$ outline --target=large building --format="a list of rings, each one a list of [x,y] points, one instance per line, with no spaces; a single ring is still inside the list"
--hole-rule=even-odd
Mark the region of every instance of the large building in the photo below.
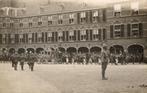
[[[1,11],[0,23],[0,46],[1,52],[7,52],[11,54],[14,53],[24,53],[27,51],[31,51],[34,53],[41,53],[41,51],[46,51],[44,52],[50,54],[52,50],[56,50],[57,48],[60,52],[69,53],[77,53],[84,54],[88,53],[92,54],[101,52],[102,44],[106,43],[111,54],[112,53],[118,54],[122,52],[126,52],[130,54],[139,54],[143,57],[147,57],[147,9],[146,5],[145,0],[133,0],[119,3],[111,4],[104,7],[94,8],[83,8],[76,10],[67,10],[65,11],[61,9],[63,11],[58,11],[51,13],[43,15],[39,14],[34,16],[24,16],[27,10],[23,7],[17,7],[13,6],[5,7],[7,6],[1,7],[2,10],[6,8],[6,11]],[[13,10],[22,10],[19,12],[10,13],[7,11],[11,8]],[[65,9],[65,6],[60,7]]]

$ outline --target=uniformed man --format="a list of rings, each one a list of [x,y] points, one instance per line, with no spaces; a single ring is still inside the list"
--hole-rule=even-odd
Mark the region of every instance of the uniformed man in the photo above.
[[[109,58],[109,56],[107,51],[107,47],[104,43],[102,50],[101,56],[101,60],[102,64],[101,62],[102,74],[102,80],[106,80],[109,79],[105,77],[105,72],[108,64]]]
[[[17,67],[18,61],[16,57],[15,56],[12,60],[12,67],[14,67],[14,70],[17,70]]]
[[[24,70],[24,66],[25,58],[21,58],[20,62],[21,70],[23,71]]]
[[[34,66],[35,62],[37,59],[36,60],[36,55],[32,53],[30,53],[28,57],[28,61],[29,69],[31,69],[31,71],[34,71]]]
[[[30,61],[30,68],[32,72],[34,69],[34,61]]]

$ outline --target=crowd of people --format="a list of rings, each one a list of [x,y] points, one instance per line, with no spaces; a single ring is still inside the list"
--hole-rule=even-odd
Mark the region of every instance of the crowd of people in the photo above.
[[[47,59],[48,62],[49,60],[48,58],[52,58],[50,60],[51,61],[61,64],[101,64],[102,72],[102,80],[107,80],[106,76],[105,78],[105,73],[108,63],[117,65],[120,64],[122,65],[130,63],[135,64],[133,63],[139,62],[137,63],[142,63],[143,59],[143,54],[138,52],[139,53],[128,53],[121,51],[120,51],[117,53],[112,53],[108,52],[107,47],[105,46],[103,46],[101,53],[77,53],[79,54],[74,53],[70,53],[66,54],[67,53],[57,52],[53,54],[55,55],[48,56],[50,55],[44,56],[33,53],[29,52],[31,53],[12,54],[11,55],[9,54],[5,55],[7,54],[0,55],[0,62],[5,63],[11,62],[12,63],[12,67],[17,71],[18,65],[19,64],[22,71],[24,70],[24,65],[26,64],[28,65],[30,70],[32,71],[34,70],[34,66],[35,62],[39,61],[41,61],[37,59]]]
[[[34,69],[34,65],[36,61],[37,63],[37,56],[33,54],[14,54],[10,55],[0,55],[0,62],[3,63],[12,63],[12,68],[15,68],[13,69],[17,71],[18,67],[19,64],[21,69],[23,72],[24,68],[24,65],[27,64],[28,65],[30,70],[33,71]]]
[[[65,64],[101,64],[101,53],[89,53],[81,54],[83,53],[79,54],[81,53],[75,54],[77,53],[66,54],[60,53],[57,59],[58,63]],[[119,65],[117,64],[125,65],[123,64],[133,63],[131,64],[137,63],[141,64],[143,61],[143,55],[141,53],[131,54],[120,51],[120,52],[116,54],[114,53],[109,53],[109,55],[110,63],[112,64]]]

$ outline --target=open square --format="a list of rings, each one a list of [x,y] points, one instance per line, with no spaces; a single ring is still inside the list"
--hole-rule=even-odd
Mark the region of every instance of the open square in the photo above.
[[[108,76],[108,80],[102,80],[101,77],[101,66],[99,65],[76,65],[53,64],[48,65],[40,64],[35,64],[35,67],[33,72],[30,71],[27,65],[25,65],[24,70],[25,71],[21,71],[19,65],[17,71],[14,71],[10,64],[0,64],[0,93],[146,93],[147,91],[147,65],[143,64],[139,65],[140,64],[131,65],[133,64],[125,65],[108,65],[108,67],[106,71],[106,76]]]

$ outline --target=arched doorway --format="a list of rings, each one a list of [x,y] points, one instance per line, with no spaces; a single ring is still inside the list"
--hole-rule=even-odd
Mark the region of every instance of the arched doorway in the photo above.
[[[73,47],[69,47],[68,49],[67,47],[67,53],[76,53],[77,51],[77,49]]]
[[[23,48],[19,48],[18,50],[18,54],[20,54],[25,53],[25,49]]]
[[[15,49],[14,48],[10,48],[12,49],[9,49],[9,54],[14,54],[15,53]]]
[[[93,53],[98,54],[96,53],[101,53],[101,48],[99,47],[92,47],[91,49],[90,47],[90,52]]]
[[[144,50],[143,46],[136,44],[134,45],[130,45],[128,48],[128,54],[131,54],[129,55],[133,57],[135,62],[138,62],[136,61],[141,62],[143,61],[144,51]]]
[[[43,48],[37,48],[36,51],[37,54],[41,54],[44,50]]]
[[[124,50],[123,46],[119,45],[113,45],[115,46],[111,46],[110,49],[110,53],[117,54],[121,54],[119,53],[124,52]]]
[[[143,53],[144,51],[143,47],[140,45],[132,45],[128,47],[128,53],[132,54]]]
[[[27,51],[29,53],[35,53],[35,50],[32,48],[28,48]]]
[[[64,53],[65,53],[65,48],[61,47],[58,48],[59,52]]]
[[[88,53],[89,51],[90,50],[86,47],[81,47],[78,49],[78,53]]]

